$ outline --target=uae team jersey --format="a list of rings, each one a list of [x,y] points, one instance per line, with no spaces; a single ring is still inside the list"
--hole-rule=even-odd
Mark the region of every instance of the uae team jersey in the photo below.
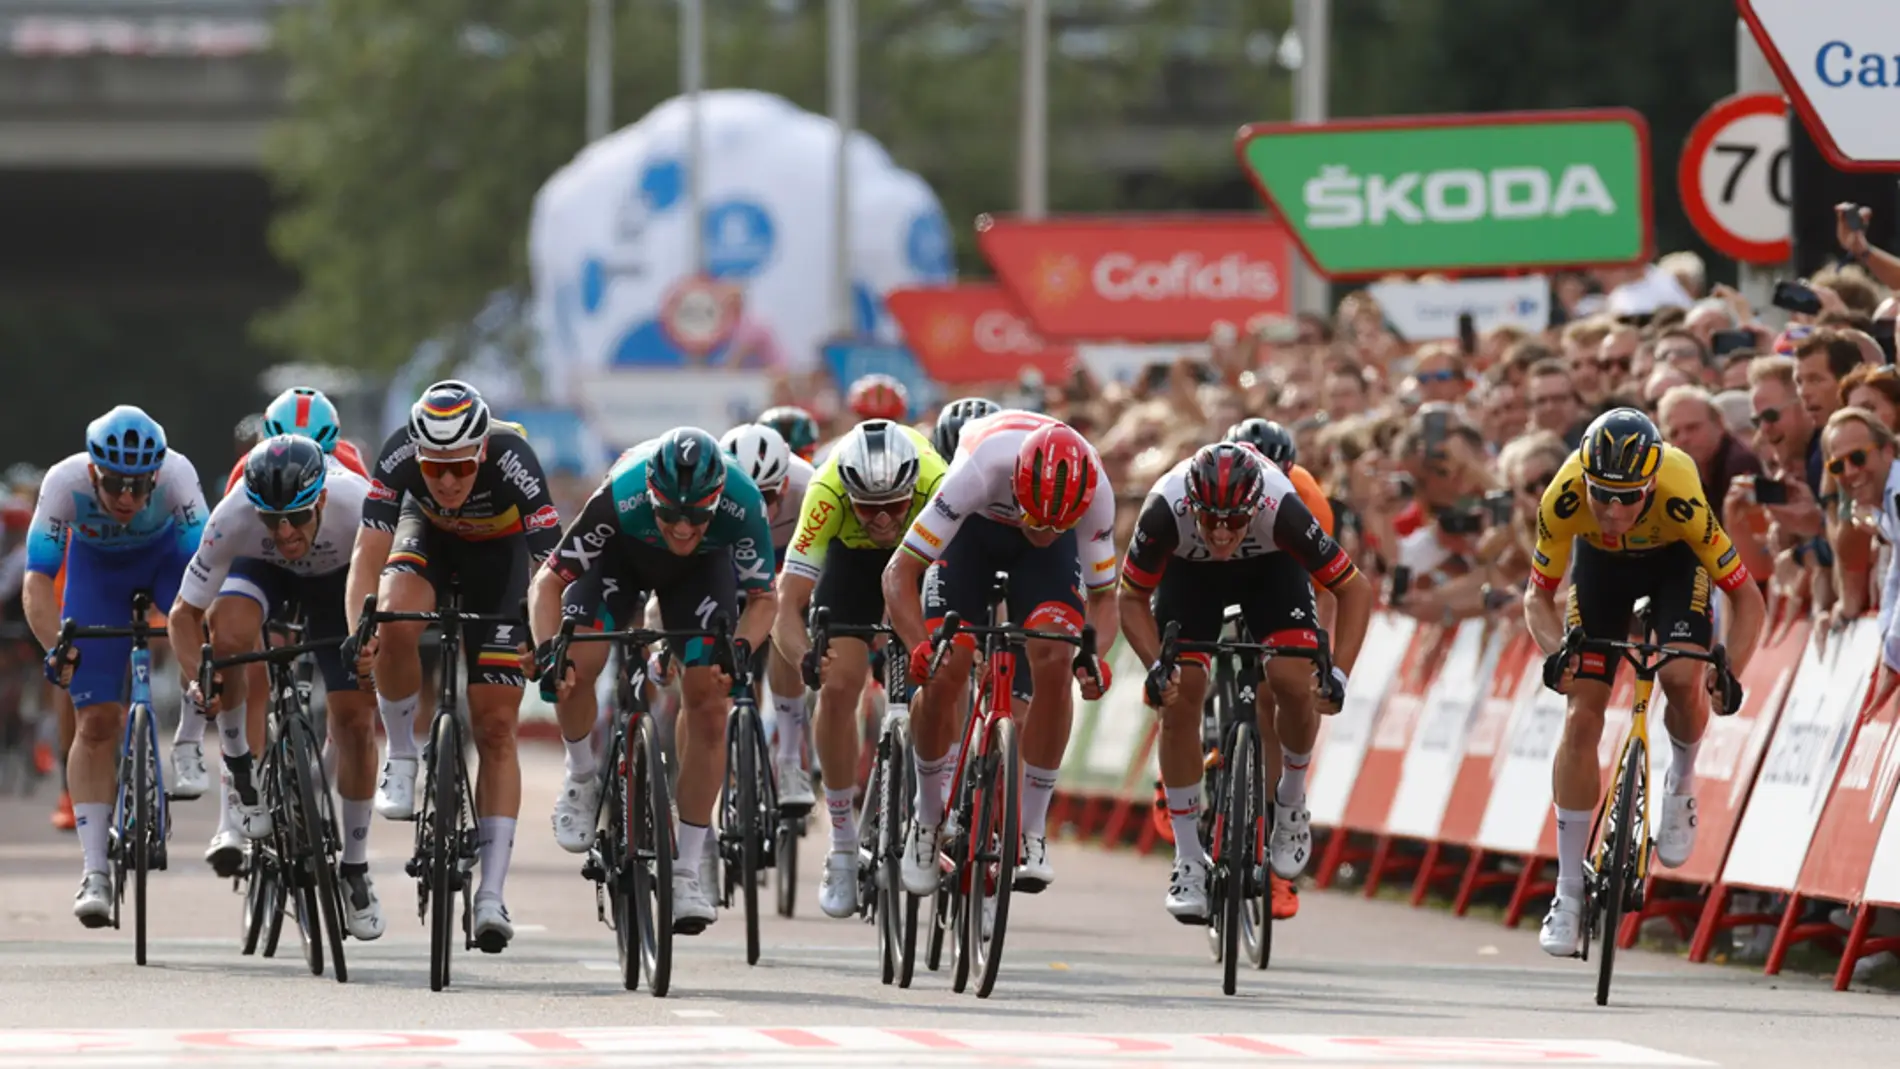
[[[78,453],[59,462],[46,474],[28,533],[27,570],[51,576],[60,570],[69,540],[79,542],[94,550],[109,553],[127,553],[148,548],[170,538],[185,557],[196,548],[208,512],[195,467],[182,453],[168,451],[146,505],[128,522],[121,524],[100,506],[90,479],[88,454]]]
[[[495,421],[467,500],[454,510],[441,507],[431,496],[417,459],[417,449],[406,427],[397,429],[386,442],[371,475],[369,491],[363,509],[362,526],[394,533],[405,497],[414,500],[431,524],[446,533],[473,543],[522,535],[532,559],[538,562],[552,552],[560,538],[558,512],[549,494],[543,469],[524,435],[511,424]]]
[[[327,462],[324,503],[319,527],[309,551],[295,561],[285,559],[278,551],[271,533],[258,517],[257,511],[243,493],[228,493],[213,510],[197,550],[186,567],[179,597],[194,608],[203,609],[216,597],[232,565],[239,559],[256,559],[300,576],[326,575],[348,568],[369,485],[367,480],[332,457]]]
[[[1322,585],[1333,589],[1357,574],[1353,562],[1324,529],[1287,476],[1274,464],[1262,463],[1266,496],[1234,553],[1224,560],[1241,560],[1282,551],[1292,555]],[[1171,557],[1204,562],[1213,558],[1187,500],[1187,474],[1193,458],[1180,462],[1157,481],[1143,504],[1121,572],[1122,584],[1138,591],[1152,590],[1159,582]]]

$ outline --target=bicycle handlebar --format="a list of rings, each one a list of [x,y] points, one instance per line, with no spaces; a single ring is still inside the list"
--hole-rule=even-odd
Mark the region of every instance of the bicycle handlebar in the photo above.
[[[1708,650],[1655,645],[1651,643],[1609,639],[1594,639],[1587,636],[1579,625],[1567,632],[1559,651],[1566,661],[1587,650],[1601,651],[1620,658],[1629,663],[1640,679],[1652,679],[1661,668],[1675,660],[1690,660],[1706,663],[1716,668],[1726,676],[1729,672],[1729,662],[1726,647],[1718,643]]]
[[[934,677],[948,651],[949,645],[959,632],[978,637],[993,637],[1007,640],[1048,640],[1077,647],[1077,654],[1071,664],[1072,672],[1084,672],[1099,684],[1101,680],[1096,668],[1097,636],[1093,624],[1085,624],[1079,634],[1029,629],[1012,624],[992,625],[974,625],[965,623],[957,612],[951,611],[946,613],[937,632],[931,639],[933,652],[929,667],[929,676]]]
[[[1180,625],[1178,621],[1168,623],[1163,630],[1159,663],[1171,672],[1183,653],[1206,653],[1214,655],[1229,653],[1256,656],[1266,659],[1285,656],[1297,657],[1313,661],[1317,673],[1323,678],[1332,675],[1329,634],[1323,629],[1313,628],[1317,643],[1312,647],[1239,642],[1223,640],[1186,640],[1179,637]]]
[[[201,662],[198,680],[200,694],[208,699],[221,693],[221,686],[214,677],[219,670],[255,663],[279,664],[291,662],[306,654],[341,646],[347,640],[342,636],[296,644],[270,647],[221,659],[214,659],[212,646],[208,641],[201,646]]]
[[[565,676],[568,666],[568,650],[573,643],[611,642],[617,646],[627,646],[642,650],[661,642],[707,638],[715,644],[716,662],[734,676],[736,686],[740,678],[733,668],[734,657],[730,626],[725,613],[718,613],[712,618],[713,627],[697,629],[652,629],[640,628],[593,632],[577,633],[578,620],[572,617],[564,618],[560,629],[553,641],[551,664],[548,670],[557,682]]]

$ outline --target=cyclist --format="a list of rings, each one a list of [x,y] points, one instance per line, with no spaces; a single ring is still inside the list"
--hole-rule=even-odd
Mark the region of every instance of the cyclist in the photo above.
[[[927,506],[917,515],[882,575],[883,593],[892,625],[910,653],[912,677],[922,684],[912,703],[914,761],[920,792],[901,867],[906,891],[920,895],[932,892],[938,883],[937,847],[948,779],[955,769],[948,758],[974,655],[962,641],[949,651],[935,679],[921,679],[931,657],[930,629],[950,610],[971,621],[987,620],[991,580],[997,571],[1009,571],[1008,617],[1027,628],[1080,632],[1085,622],[1094,624],[1099,651],[1094,665],[1079,674],[1085,699],[1094,700],[1110,685],[1110,670],[1099,654],[1113,644],[1117,631],[1113,488],[1093,447],[1068,425],[1043,414],[1007,409],[964,426],[957,455]],[[1047,812],[1068,736],[1072,711],[1071,650],[1058,642],[1030,641],[1027,656],[1033,691],[1023,735],[1022,853],[1014,888],[1037,894],[1054,880],[1045,837]]]
[[[766,410],[755,422],[770,427],[779,433],[794,455],[810,463],[818,444],[821,431],[816,419],[804,408],[791,405],[782,405]]]
[[[682,426],[624,453],[560,538],[560,549],[534,577],[529,607],[543,694],[552,682],[566,745],[567,777],[552,820],[558,843],[571,852],[584,852],[592,842],[600,802],[590,718],[576,714],[568,699],[578,686],[576,674],[550,681],[553,638],[564,615],[611,629],[641,618],[649,592],[657,595],[664,627],[709,628],[716,613],[736,620],[735,663],[747,663],[767,634],[773,617],[771,532],[762,496],[742,465],[703,430]],[[700,865],[712,856],[711,818],[725,773],[725,735],[732,680],[717,663],[711,643],[696,639],[681,650],[683,708],[676,735],[679,753],[677,858],[672,887],[675,932],[694,935],[717,918]],[[569,654],[577,663],[592,656],[595,676],[605,656],[578,645]],[[743,614],[736,611],[740,591],[746,596]]]
[[[58,774],[59,792],[49,821],[57,831],[74,831],[76,824],[70,793],[67,789],[66,765],[75,733],[75,720],[69,693],[47,682],[42,710],[51,710],[50,723],[41,725],[42,745],[54,745],[53,758]],[[21,462],[9,467],[2,477],[24,512],[24,524],[17,544],[5,564],[8,585],[20,587],[11,596],[12,616],[24,622],[23,590],[29,554],[31,519],[46,472],[29,463]],[[54,601],[63,590],[63,562],[54,579]]]
[[[801,517],[800,507],[815,472],[811,464],[793,455],[776,429],[760,424],[744,424],[729,430],[720,445],[736,459],[762,493],[772,533],[774,560],[781,570]],[[756,653],[755,674],[762,676],[769,689],[777,727],[776,780],[780,805],[809,808],[815,802],[810,776],[805,766],[805,686],[796,659],[789,660],[775,650]]]
[[[847,408],[861,420],[878,419],[901,422],[909,412],[910,403],[907,390],[899,380],[889,374],[875,373],[860,377],[849,388],[846,400]]]
[[[447,380],[431,385],[411,409],[408,425],[387,439],[374,468],[346,584],[346,628],[353,632],[366,595],[377,592],[379,609],[397,612],[433,612],[451,577],[459,578],[464,611],[513,616],[526,592],[530,572],[556,547],[559,521],[539,460],[519,428],[494,419],[478,391],[462,381]],[[514,935],[503,896],[520,799],[520,774],[515,745],[523,681],[522,628],[511,623],[471,627],[465,649],[468,709],[479,762],[474,794],[479,826],[481,877],[474,899],[472,938],[485,953],[500,953]],[[379,712],[390,747],[375,794],[375,810],[389,820],[414,820],[418,757],[415,732],[421,677],[418,649],[422,623],[381,625],[374,646],[374,674]]]
[[[230,493],[215,507],[171,612],[169,626],[180,668],[195,689],[204,624],[209,623],[214,657],[223,658],[255,650],[264,619],[281,617],[293,606],[301,611],[310,641],[344,637],[344,581],[369,482],[328,456],[310,439],[281,434],[261,442],[246,458],[242,493]],[[367,941],[381,936],[384,922],[367,867],[367,840],[376,768],[373,698],[357,688],[357,675],[369,676],[370,658],[360,651],[355,665],[345,665],[338,649],[316,654],[326,687],[329,734],[339,748],[338,782],[343,850],[340,873],[348,892],[348,923],[352,936]],[[206,857],[222,877],[237,873],[243,837],[259,838],[271,821],[253,786],[250,740],[255,738],[246,713],[249,681],[242,672],[222,677],[220,693],[198,702],[218,719],[227,776],[226,813]],[[251,706],[267,705],[261,695]]]
[[[841,919],[856,913],[859,852],[854,804],[861,741],[854,718],[869,675],[870,646],[861,639],[838,638],[822,664],[812,662],[805,622],[807,605],[826,608],[835,624],[864,626],[882,623],[886,613],[880,578],[903,534],[938,487],[947,466],[925,437],[911,428],[884,420],[869,420],[851,430],[816,475],[803,500],[802,519],[778,584],[777,614],[773,629],[774,647],[801,667],[805,683],[818,691],[816,747],[824,780],[832,840],[819,892],[822,911]]]
[[[125,626],[133,593],[148,590],[155,604],[171,604],[206,521],[206,507],[195,468],[183,454],[168,450],[163,428],[140,408],[121,404],[93,421],[86,430],[86,450],[62,460],[47,473],[31,524],[23,599],[27,622],[43,649],[54,651],[64,617],[82,626]],[[109,837],[125,706],[120,699],[127,675],[130,638],[83,641],[62,666],[47,660],[48,677],[69,690],[76,713],[76,733],[66,773],[83,854],[83,877],[73,914],[89,929],[111,924],[114,893],[107,878]],[[64,595],[54,594],[54,576],[66,563]]]
[[[1141,509],[1121,573],[1121,619],[1130,647],[1149,667],[1143,696],[1161,715],[1160,762],[1176,853],[1165,905],[1183,924],[1206,922],[1208,862],[1198,832],[1203,761],[1200,711],[1208,688],[1208,657],[1188,654],[1170,673],[1160,671],[1160,619],[1178,623],[1185,641],[1218,640],[1226,608],[1237,603],[1255,640],[1275,646],[1315,646],[1315,598],[1309,577],[1337,597],[1339,622],[1330,677],[1315,679],[1311,664],[1291,657],[1268,662],[1258,704],[1264,746],[1277,736],[1282,757],[1270,851],[1274,874],[1289,881],[1301,875],[1310,851],[1310,817],[1304,807],[1306,773],[1319,729],[1318,712],[1337,713],[1369,619],[1375,596],[1348,556],[1322,528],[1280,469],[1243,444],[1226,442],[1204,447],[1160,478]]]
[[[955,456],[963,427],[968,423],[996,413],[1001,410],[1001,406],[987,398],[962,398],[943,407],[938,416],[933,433],[933,444],[938,455],[946,461]]]
[[[1589,650],[1567,660],[1560,655],[1567,628],[1581,627],[1589,639],[1622,640],[1629,634],[1634,600],[1648,596],[1652,634],[1671,648],[1708,649],[1712,639],[1709,585],[1714,584],[1729,595],[1730,673],[1724,680],[1710,673],[1706,686],[1726,715],[1740,707],[1742,692],[1736,677],[1748,666],[1763,617],[1763,598],[1703,494],[1697,467],[1685,452],[1664,442],[1650,418],[1634,408],[1616,408],[1594,419],[1583,435],[1581,446],[1557,473],[1541,497],[1532,575],[1525,599],[1525,616],[1530,632],[1546,655],[1544,685],[1568,696],[1565,726],[1554,758],[1553,779],[1559,873],[1556,894],[1540,931],[1540,945],[1553,956],[1574,956],[1581,940],[1585,860],[1601,790],[1598,748],[1611,685],[1619,659]],[[1710,708],[1701,695],[1703,663],[1681,659],[1664,666],[1660,675],[1672,761],[1665,778],[1657,839],[1657,858],[1666,867],[1680,867],[1691,855],[1695,839],[1694,761]],[[1577,544],[1567,612],[1560,612],[1554,595],[1571,563],[1574,539]]]

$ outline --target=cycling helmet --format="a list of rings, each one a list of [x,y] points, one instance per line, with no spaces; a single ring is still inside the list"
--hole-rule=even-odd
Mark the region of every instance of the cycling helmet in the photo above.
[[[920,458],[917,446],[899,425],[887,420],[868,420],[859,424],[840,441],[835,453],[838,475],[849,497],[856,503],[879,504],[909,499],[914,493],[920,469]]]
[[[1014,496],[1023,514],[1023,522],[1030,527],[1068,529],[1082,520],[1094,498],[1098,469],[1095,453],[1081,435],[1064,423],[1052,423],[1027,435],[1019,450],[1013,478]]]
[[[1219,516],[1252,515],[1258,511],[1265,496],[1265,478],[1261,455],[1240,442],[1229,441],[1204,446],[1190,458],[1186,474],[1186,500],[1195,511],[1205,515]]]
[[[659,507],[709,513],[716,506],[723,491],[726,478],[726,459],[717,442],[705,431],[691,427],[680,427],[669,431],[659,438],[657,447],[647,460],[647,486],[654,503]]]
[[[776,430],[764,424],[744,424],[729,430],[720,443],[726,452],[737,459],[741,467],[761,490],[772,490],[780,487],[789,476],[791,452],[784,440]]]
[[[409,422],[410,437],[418,447],[439,450],[457,450],[484,443],[488,437],[491,420],[489,408],[475,388],[460,380],[443,380],[430,386],[412,407]]]
[[[1606,412],[1596,418],[1584,432],[1580,452],[1583,473],[1590,482],[1603,486],[1625,488],[1640,486],[1650,481],[1657,472],[1662,458],[1661,435],[1651,418],[1635,408],[1621,407]]]
[[[904,419],[910,409],[907,389],[894,377],[882,373],[863,376],[850,386],[847,398],[847,407],[861,419],[880,419],[896,421]]]
[[[809,461],[818,442],[820,430],[816,420],[808,411],[796,406],[787,405],[771,408],[764,412],[756,422],[775,429],[793,453]]]
[[[1001,410],[1001,406],[985,398],[964,398],[953,402],[943,408],[938,417],[933,436],[933,444],[939,455],[946,460],[954,457],[963,427],[968,422],[986,417]]]
[[[323,393],[312,388],[296,387],[283,392],[267,406],[263,418],[264,434],[271,436],[295,434],[315,440],[326,454],[334,452],[341,434],[335,407]]]
[[[154,474],[163,466],[167,451],[165,434],[161,426],[139,407],[121,404],[94,420],[86,431],[87,452],[94,467],[122,475]]]
[[[1292,435],[1280,423],[1262,418],[1249,418],[1233,425],[1227,432],[1224,441],[1232,443],[1242,443],[1252,445],[1263,456],[1285,470],[1297,463],[1297,449]]]
[[[324,452],[312,439],[289,434],[282,434],[263,440],[248,453],[244,464],[243,481],[247,500],[258,512],[285,513],[314,507],[325,488],[326,464]]]

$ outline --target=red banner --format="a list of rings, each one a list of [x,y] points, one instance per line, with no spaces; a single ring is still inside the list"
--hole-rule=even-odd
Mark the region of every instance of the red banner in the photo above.
[[[1253,214],[1130,217],[1118,216],[1074,216],[1034,221],[985,215],[978,220],[978,245],[1000,279],[1044,336],[1059,340],[1204,341],[1215,322],[1224,320],[1239,325],[1260,314],[1290,315],[1292,242],[1281,224]]]
[[[1535,643],[1527,634],[1519,634],[1511,640],[1499,657],[1490,686],[1477,705],[1465,741],[1464,757],[1457,773],[1437,839],[1444,844],[1467,846],[1475,842],[1491,796],[1496,774],[1494,768],[1522,690],[1541,685],[1541,675],[1529,671],[1534,661],[1541,667]]]
[[[1341,823],[1348,830],[1382,835],[1401,780],[1405,758],[1437,668],[1455,635],[1456,627],[1421,627],[1398,670],[1372,729],[1372,736]]]
[[[1857,902],[1864,891],[1874,855],[1900,775],[1900,733],[1895,722],[1900,716],[1900,704],[1890,699],[1872,707],[1873,687],[1869,685],[1858,703],[1860,723],[1809,848],[1796,888],[1801,894],[1841,902]]]
[[[1050,382],[1064,376],[1075,354],[1069,346],[1051,345],[1038,335],[1003,288],[994,284],[961,284],[943,287],[896,289],[886,296],[886,306],[899,325],[912,352],[931,379],[943,384],[1014,381],[1025,367],[1036,367]]]

